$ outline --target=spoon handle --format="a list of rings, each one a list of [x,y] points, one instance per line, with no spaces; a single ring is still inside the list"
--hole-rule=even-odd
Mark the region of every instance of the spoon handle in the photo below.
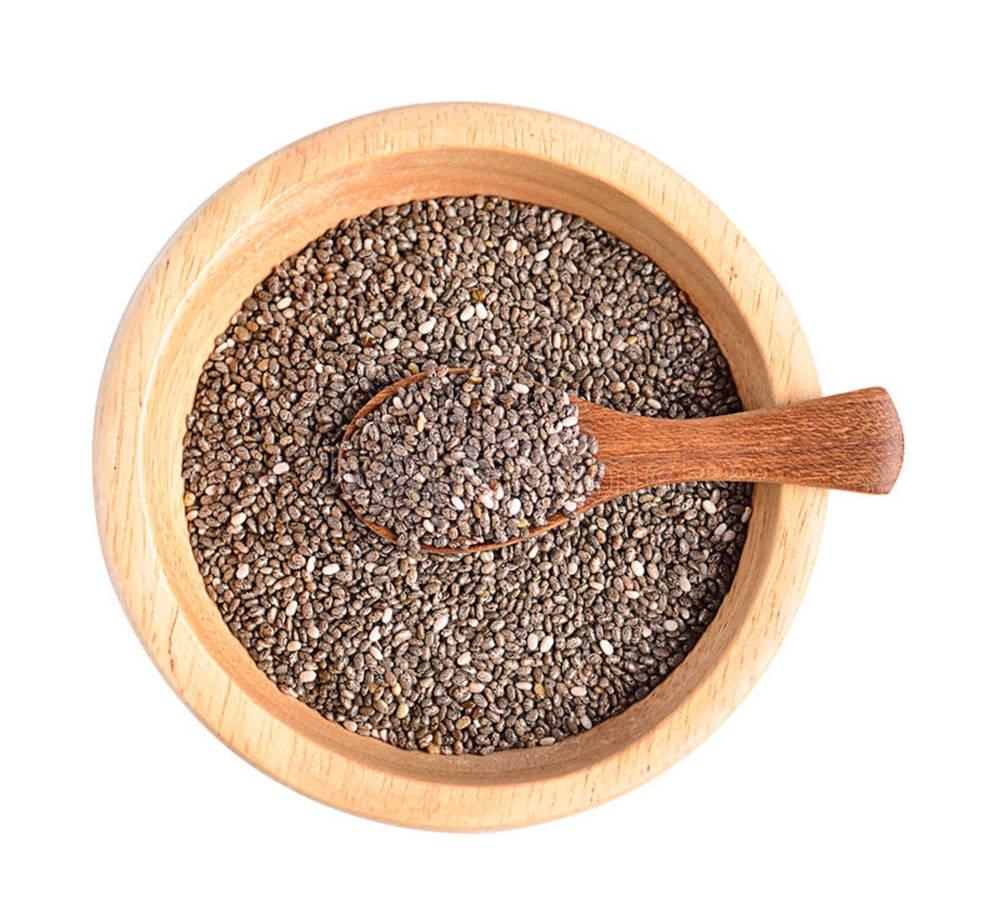
[[[621,429],[611,438],[619,444],[598,440],[615,458],[616,474],[644,481],[646,485],[705,480],[788,483],[869,493],[889,493],[899,473],[903,454],[903,434],[898,415],[889,395],[883,388],[870,388],[812,400],[786,407],[689,420],[670,420],[630,417],[637,425],[625,437]]]

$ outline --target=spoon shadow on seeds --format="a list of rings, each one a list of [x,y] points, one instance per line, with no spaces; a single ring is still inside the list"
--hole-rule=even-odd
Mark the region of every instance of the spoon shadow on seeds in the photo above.
[[[674,483],[708,481],[785,483],[877,494],[889,493],[898,476],[903,458],[903,435],[898,415],[888,393],[882,388],[863,389],[780,408],[756,410],[711,417],[678,420],[630,415],[506,374],[519,393],[549,394],[548,406],[570,409],[548,431],[560,428],[573,448],[558,459],[582,464],[575,473],[555,475],[558,486],[573,478],[545,518],[521,519],[513,536],[501,525],[497,539],[476,542],[452,527],[448,544],[441,541],[441,520],[431,503],[453,501],[445,483],[431,483],[438,496],[420,508],[426,530],[404,530],[402,510],[372,499],[371,491],[358,484],[362,465],[355,444],[357,435],[387,402],[428,382],[464,378],[478,384],[485,378],[469,368],[440,368],[407,376],[384,388],[362,406],[345,430],[337,456],[337,472],[346,502],[363,523],[382,538],[413,550],[442,554],[457,554],[497,549],[566,524],[593,508],[637,490]],[[515,489],[494,479],[489,490],[458,496],[454,510],[486,518]],[[390,453],[402,460],[418,447],[411,434],[411,444],[390,446]],[[469,400],[468,412],[487,412],[488,401]],[[376,460],[371,471],[376,476],[393,472]],[[404,414],[409,408],[396,398],[393,408]],[[422,414],[418,413],[413,431],[422,432]],[[544,462],[545,454],[534,453],[531,460]],[[551,443],[554,450],[562,447],[557,437]],[[571,429],[577,429],[580,437],[574,443]]]

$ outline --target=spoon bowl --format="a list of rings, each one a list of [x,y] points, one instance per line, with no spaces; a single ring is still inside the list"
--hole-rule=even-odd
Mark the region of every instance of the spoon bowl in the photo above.
[[[886,390],[876,387],[802,402],[788,407],[693,419],[668,419],[627,414],[569,395],[578,410],[580,431],[597,438],[597,459],[606,469],[597,490],[585,499],[576,514],[583,514],[601,504],[645,488],[679,482],[726,481],[797,484],[875,494],[889,493],[898,476],[903,459],[903,434],[898,414]],[[364,404],[346,428],[338,452],[338,474],[342,474],[346,447],[362,420],[396,394],[426,378],[430,370],[400,378],[380,391]],[[448,555],[497,549],[535,536],[571,520],[559,512],[526,533],[502,542],[457,546],[421,545],[421,551]],[[369,519],[346,495],[345,500],[365,525],[385,540],[400,543],[393,530]],[[449,375],[471,374],[469,368],[449,368]]]

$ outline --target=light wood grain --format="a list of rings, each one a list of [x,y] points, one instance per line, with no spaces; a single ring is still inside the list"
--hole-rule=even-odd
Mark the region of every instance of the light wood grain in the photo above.
[[[804,486],[757,486],[747,544],[733,586],[712,625],[680,667],[647,698],[590,731],[547,748],[473,756],[438,756],[403,751],[347,732],[276,689],[230,633],[206,593],[190,548],[182,506],[181,449],[185,423],[203,361],[250,289],[277,263],[341,220],[390,203],[446,195],[497,194],[580,213],[649,255],[688,291],[727,356],[746,408],[766,408],[819,396],[815,370],[795,317],[773,276],[722,213],[677,175],[647,154],[595,128],[545,113],[482,104],[441,104],[390,110],[353,120],[302,139],[254,165],[216,193],[182,226],[153,262],[130,302],[111,348],[99,396],[94,439],[94,483],[98,521],[106,562],[120,599],[148,653],[178,694],[209,728],[252,764],[311,797],[354,813],[396,823],[440,829],[502,828],[553,819],[620,795],[676,762],[712,732],[742,700],[779,646],[797,607],[818,548],[826,493]]]

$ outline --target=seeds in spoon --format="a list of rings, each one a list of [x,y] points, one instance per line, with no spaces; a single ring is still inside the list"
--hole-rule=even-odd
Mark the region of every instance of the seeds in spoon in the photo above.
[[[518,380],[508,371],[474,370],[470,373],[452,373],[444,366],[402,389],[362,418],[341,451],[340,478],[343,495],[365,520],[389,529],[405,547],[461,547],[505,542],[525,535],[557,514],[574,517],[585,499],[598,488],[605,467],[596,460],[597,440],[578,429],[578,412],[566,393]]]

